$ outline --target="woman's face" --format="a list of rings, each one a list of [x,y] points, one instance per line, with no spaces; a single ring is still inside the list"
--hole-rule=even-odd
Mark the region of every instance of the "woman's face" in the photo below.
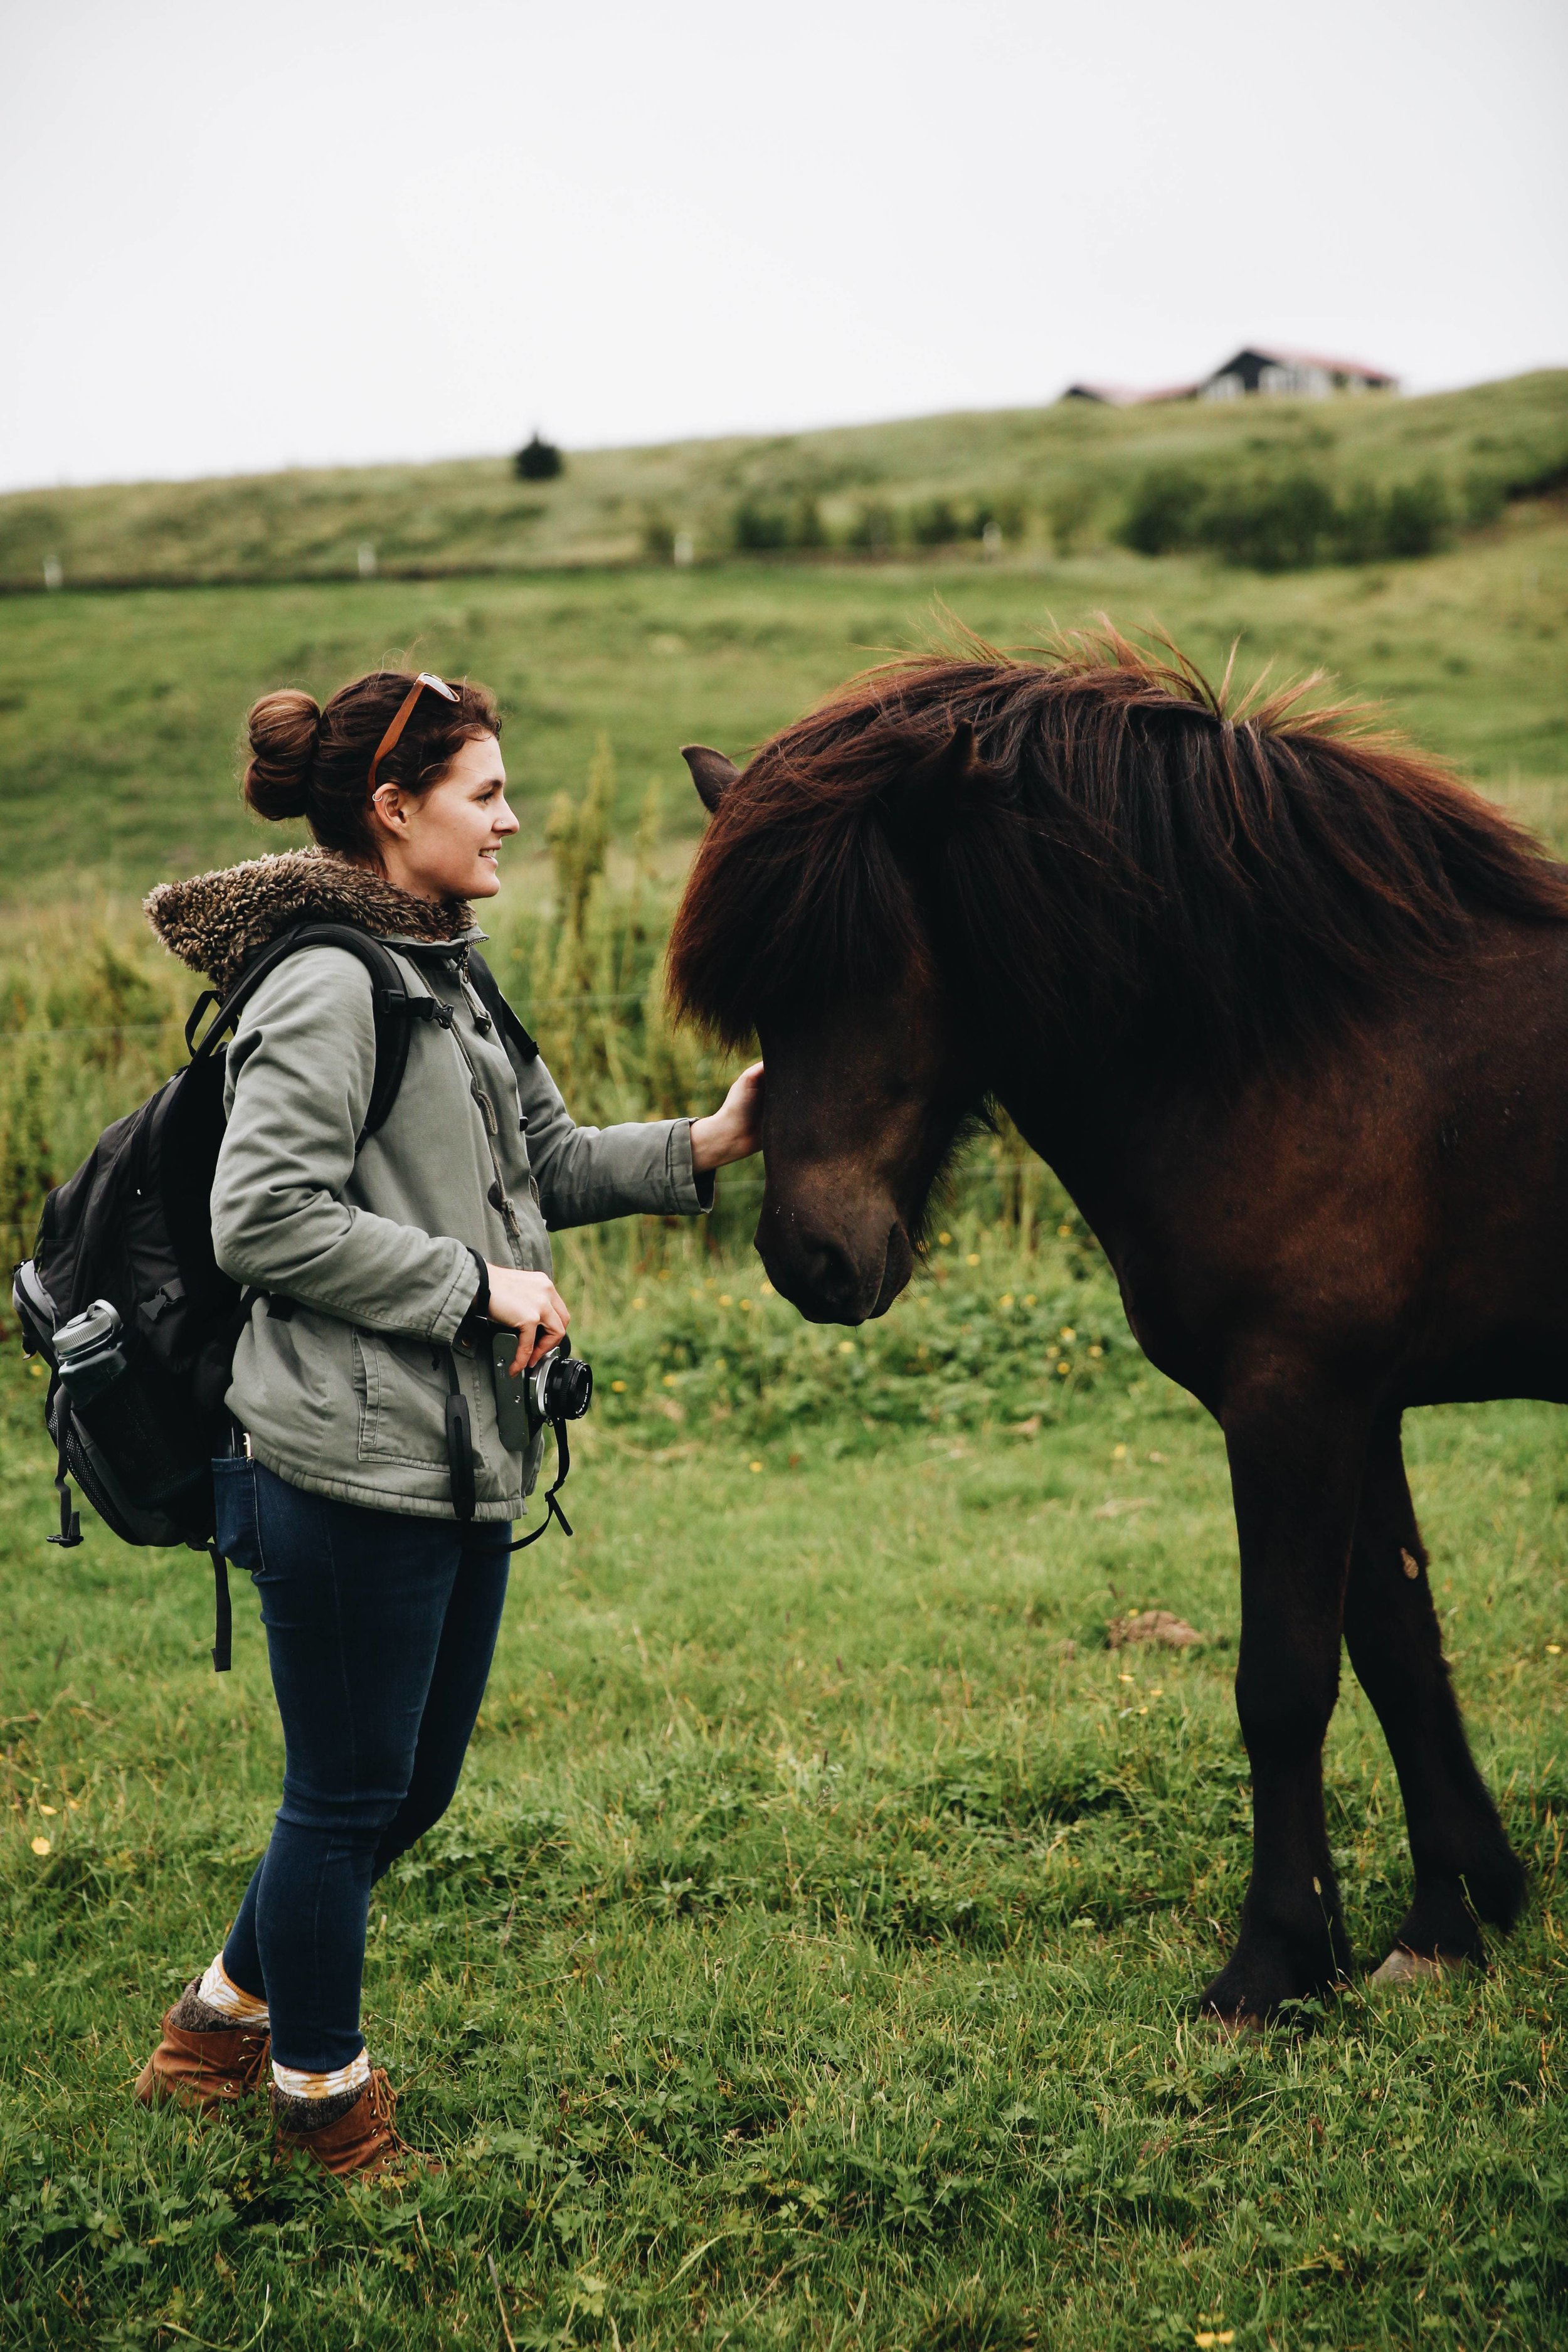
[[[413,796],[390,784],[379,787],[372,801],[373,822],[385,874],[392,882],[415,895],[429,898],[489,898],[501,887],[497,865],[500,843],[519,830],[520,822],[505,800],[506,772],[497,739],[488,735],[465,742],[442,778],[421,795]]]

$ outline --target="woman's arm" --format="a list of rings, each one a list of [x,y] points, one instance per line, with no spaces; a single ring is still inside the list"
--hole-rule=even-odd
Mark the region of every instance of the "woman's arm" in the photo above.
[[[520,1343],[510,1369],[513,1375],[532,1365],[564,1336],[572,1318],[548,1276],[489,1264],[485,1268],[484,1306],[491,1323],[517,1330]],[[689,1148],[693,1170],[700,1175],[760,1150],[763,1064],[752,1065],[732,1085],[719,1113],[689,1122]]]
[[[694,1139],[694,1126],[711,1127],[712,1122],[681,1119],[628,1123],[600,1129],[574,1122],[542,1058],[524,1062],[512,1055],[529,1160],[547,1223],[553,1231],[632,1213],[695,1214],[712,1206],[712,1170],[738,1154],[729,1148],[735,1126],[718,1112],[717,1157],[698,1158],[704,1145],[712,1150],[714,1138]]]

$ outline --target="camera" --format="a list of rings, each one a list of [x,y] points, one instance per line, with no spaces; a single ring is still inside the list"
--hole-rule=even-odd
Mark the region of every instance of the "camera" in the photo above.
[[[571,1355],[569,1341],[563,1339],[526,1376],[525,1406],[531,1432],[552,1421],[579,1419],[587,1412],[593,1394],[593,1371],[586,1362]]]
[[[513,1374],[510,1367],[519,1347],[519,1333],[504,1328],[491,1333],[491,1359],[499,1431],[503,1446],[522,1457],[523,1495],[531,1494],[543,1457],[545,1430],[581,1417],[588,1409],[593,1391],[593,1372],[585,1362],[572,1356],[569,1342],[563,1339],[533,1367]]]

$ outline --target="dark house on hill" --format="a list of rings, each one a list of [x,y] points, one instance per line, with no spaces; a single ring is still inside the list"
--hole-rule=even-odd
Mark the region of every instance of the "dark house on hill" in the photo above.
[[[1293,396],[1322,396],[1336,391],[1396,391],[1397,378],[1359,362],[1273,348],[1265,350],[1247,346],[1186,394],[1218,400],[1255,394]]]
[[[1337,391],[1396,391],[1397,378],[1358,362],[1274,348],[1246,347],[1205,379],[1147,391],[1082,382],[1068,385],[1060,398],[1121,407],[1199,398],[1221,400],[1257,394],[1300,397],[1323,396]]]

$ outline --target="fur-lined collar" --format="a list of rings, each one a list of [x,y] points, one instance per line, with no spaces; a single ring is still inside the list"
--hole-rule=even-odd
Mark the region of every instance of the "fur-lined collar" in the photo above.
[[[382,938],[441,943],[478,936],[467,900],[430,901],[405,892],[377,873],[355,866],[335,854],[312,848],[268,856],[155,887],[142,903],[152,928],[170,951],[224,992],[253,954],[285,928],[305,919],[346,920]]]

